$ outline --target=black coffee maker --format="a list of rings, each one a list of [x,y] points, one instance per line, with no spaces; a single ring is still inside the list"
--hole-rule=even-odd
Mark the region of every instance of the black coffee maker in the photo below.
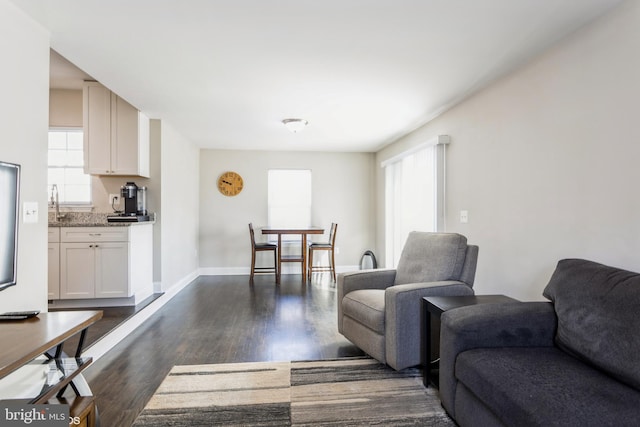
[[[133,182],[128,182],[121,187],[121,196],[124,201],[124,211],[114,216],[108,216],[107,219],[110,222],[133,221],[133,222],[148,221],[150,220],[146,206],[146,187],[139,187]]]
[[[121,196],[124,201],[124,215],[127,216],[145,215],[146,214],[144,207],[140,208],[139,197],[139,191],[141,188],[137,186],[134,182],[128,182],[121,187]]]

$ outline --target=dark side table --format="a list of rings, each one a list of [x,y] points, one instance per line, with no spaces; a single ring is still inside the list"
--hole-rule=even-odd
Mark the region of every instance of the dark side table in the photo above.
[[[467,296],[435,296],[422,298],[422,323],[423,327],[422,336],[422,349],[423,383],[427,388],[431,382],[438,387],[438,375],[431,375],[431,369],[437,367],[439,360],[440,316],[446,311],[456,308],[473,305],[481,304],[494,303],[517,302],[517,300],[504,295],[469,295]]]

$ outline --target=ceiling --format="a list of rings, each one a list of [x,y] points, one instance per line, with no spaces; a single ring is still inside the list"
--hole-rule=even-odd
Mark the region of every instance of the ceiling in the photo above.
[[[78,76],[57,76],[66,69],[52,63],[52,81],[70,88],[89,74],[150,116],[170,123],[175,129],[201,147],[225,149],[339,151],[375,151],[433,119],[443,111],[523,63],[563,37],[617,5],[622,0],[162,0],[10,0],[51,32],[51,47],[82,70]],[[280,121],[295,116],[309,121],[307,128],[296,134],[288,132]]]

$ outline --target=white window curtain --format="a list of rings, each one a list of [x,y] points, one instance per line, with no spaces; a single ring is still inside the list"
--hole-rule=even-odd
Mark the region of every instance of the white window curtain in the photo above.
[[[278,169],[268,170],[268,224],[272,227],[308,227],[311,223],[311,205],[312,201],[311,192],[312,187],[311,182],[311,170]]]
[[[444,181],[445,147],[449,142],[449,136],[441,135],[436,138],[391,158],[382,163],[385,173],[385,265],[390,268],[396,267],[408,234],[412,231],[444,231]]]

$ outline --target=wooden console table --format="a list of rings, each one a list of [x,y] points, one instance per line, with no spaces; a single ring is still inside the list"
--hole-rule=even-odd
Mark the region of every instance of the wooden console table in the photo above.
[[[17,398],[32,404],[41,404],[49,401],[56,396],[61,399],[67,386],[71,386],[79,398],[92,395],[89,387],[81,373],[93,360],[89,357],[82,357],[82,349],[88,327],[102,318],[102,311],[59,311],[61,312],[42,313],[31,319],[0,322],[0,342],[7,344],[0,351],[0,394],[3,399]],[[80,339],[74,357],[67,357],[63,351],[63,344],[71,337],[80,333]],[[20,385],[27,383],[33,378],[33,387],[20,391],[11,379],[18,376]]]

